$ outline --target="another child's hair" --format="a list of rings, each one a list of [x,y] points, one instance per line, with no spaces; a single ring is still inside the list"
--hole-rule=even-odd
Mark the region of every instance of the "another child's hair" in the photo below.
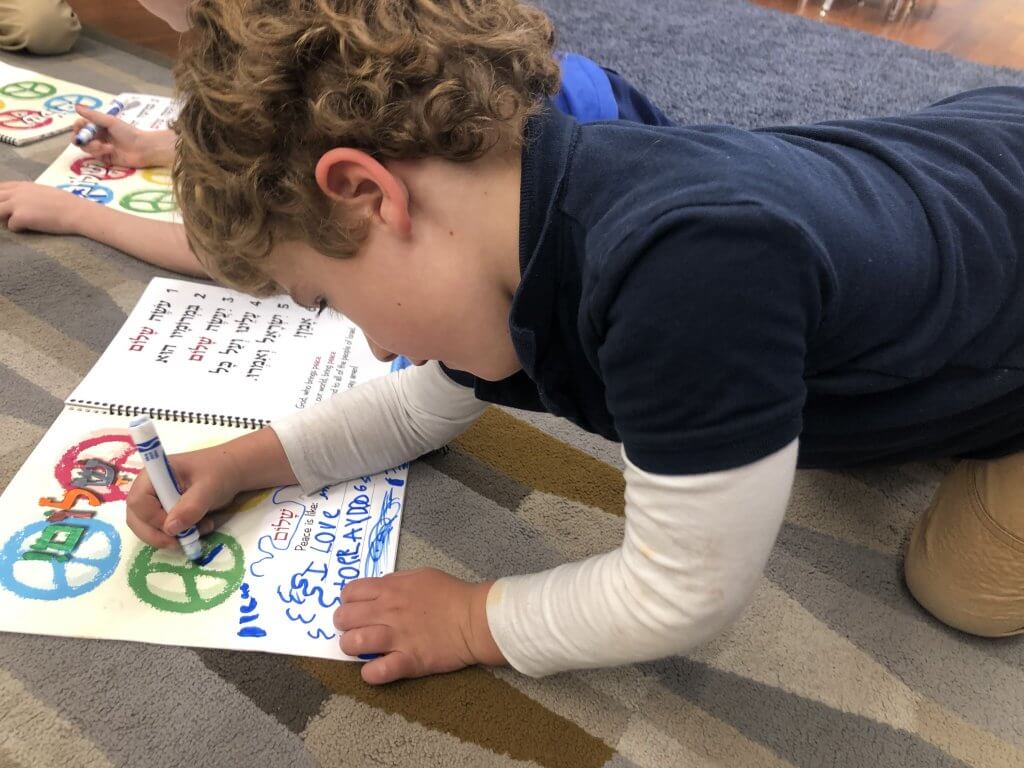
[[[184,44],[175,72],[181,103],[173,183],[191,244],[206,266],[224,282],[251,293],[266,294],[278,288],[260,266],[276,241],[299,240],[330,256],[352,256],[365,235],[366,221],[346,220],[318,188],[313,173],[321,154],[336,146],[355,147],[382,161],[433,156],[458,161],[474,160],[495,146],[519,147],[524,121],[545,96],[557,91],[560,70],[553,58],[554,29],[544,12],[516,0],[194,0],[189,12],[194,29]]]

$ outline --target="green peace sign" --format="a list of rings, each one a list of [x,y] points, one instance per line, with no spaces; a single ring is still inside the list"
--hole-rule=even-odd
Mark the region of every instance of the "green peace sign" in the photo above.
[[[128,575],[129,586],[142,601],[160,610],[178,613],[192,613],[210,609],[224,602],[237,590],[244,576],[244,551],[234,538],[219,532],[213,532],[203,539],[203,565],[185,560],[182,551],[159,550],[150,546],[144,547],[131,565]],[[212,551],[221,548],[216,554]]]
[[[56,87],[48,83],[36,81],[30,81],[26,80],[7,84],[0,88],[0,94],[16,99],[43,99],[56,94]]]
[[[177,205],[174,200],[172,191],[163,189],[149,189],[129,193],[120,199],[119,204],[124,209],[138,213],[151,214],[171,212],[177,210]]]

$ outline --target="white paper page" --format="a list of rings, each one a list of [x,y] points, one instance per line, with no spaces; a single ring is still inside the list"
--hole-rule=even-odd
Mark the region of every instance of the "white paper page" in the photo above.
[[[180,550],[155,550],[139,541],[125,524],[125,495],[142,466],[128,438],[127,419],[65,409],[0,497],[0,631],[273,652],[344,660],[332,619],[341,587],[358,576],[387,574],[394,569],[406,476],[406,468],[330,487],[308,498],[296,486],[274,489],[237,501],[216,532],[203,539],[207,557],[218,544],[221,548],[206,565],[188,564]],[[157,422],[167,452],[175,453],[220,443],[245,432],[229,428]]]
[[[369,378],[390,373],[391,365],[375,360],[363,335],[351,321],[336,313],[325,312],[321,316],[298,306],[287,296],[258,299],[224,288],[189,281],[154,278],[123,326],[87,376],[66,401],[70,404],[131,407],[147,412],[188,412],[265,422],[310,405]]]
[[[139,169],[102,164],[77,147],[70,143],[53,163],[36,179],[37,183],[62,189],[70,193],[126,213],[157,221],[180,222],[181,218],[172,191],[170,169],[161,167]],[[124,93],[117,97],[126,107],[119,117],[143,130],[160,130],[166,128],[176,115],[177,107],[170,98],[144,94]]]
[[[110,94],[10,65],[0,60],[0,140],[20,146],[68,131],[79,116],[73,111],[76,104],[98,109],[106,108],[113,98]]]

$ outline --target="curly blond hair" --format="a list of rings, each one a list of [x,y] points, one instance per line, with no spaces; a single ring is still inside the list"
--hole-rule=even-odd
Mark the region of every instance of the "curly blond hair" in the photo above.
[[[194,0],[189,11],[193,27],[174,69],[181,103],[173,179],[189,240],[206,267],[222,281],[247,292],[264,295],[279,289],[260,266],[276,242],[299,240],[330,256],[351,256],[365,236],[366,222],[343,215],[317,187],[313,171],[322,154],[335,146],[357,147],[381,161],[435,156],[455,161],[475,160],[494,147],[518,148],[525,118],[559,86],[559,69],[553,58],[554,30],[544,12],[516,0]]]

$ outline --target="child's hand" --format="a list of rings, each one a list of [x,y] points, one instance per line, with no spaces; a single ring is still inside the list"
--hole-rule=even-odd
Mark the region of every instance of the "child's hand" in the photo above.
[[[0,183],[0,220],[13,232],[31,230],[52,234],[74,234],[78,232],[78,217],[87,212],[95,203],[74,195],[66,191],[26,181]]]
[[[73,126],[72,137],[90,121],[100,128],[96,138],[81,148],[104,164],[135,168],[170,165],[173,159],[174,135],[172,131],[142,131],[118,118],[79,105],[75,109],[81,117]]]
[[[127,498],[127,525],[143,541],[158,548],[177,547],[177,540],[174,535],[196,524],[202,536],[214,529],[214,521],[206,517],[207,513],[227,505],[241,490],[237,465],[220,446],[168,457],[177,480],[184,492],[178,504],[167,514],[162,507],[147,474],[143,472],[135,479]]]
[[[400,679],[454,671],[473,664],[502,665],[506,662],[491,635],[486,619],[486,598],[492,582],[474,584],[457,579],[435,569],[428,568],[394,573],[383,577],[356,580],[347,585],[341,593],[343,605],[335,611],[334,623],[343,633],[340,642],[342,651],[353,656],[376,654],[381,656],[364,664],[361,672],[363,679],[370,684],[381,684]]]

